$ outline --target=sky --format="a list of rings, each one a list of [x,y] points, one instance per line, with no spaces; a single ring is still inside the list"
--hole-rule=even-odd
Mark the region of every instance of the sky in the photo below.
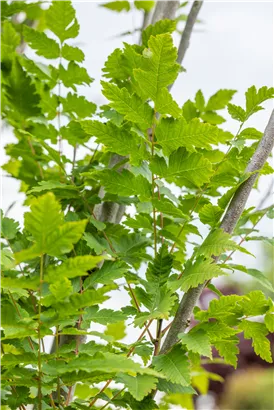
[[[253,84],[259,87],[264,85],[273,86],[273,2],[213,2],[207,1],[203,4],[199,17],[202,22],[196,26],[191,39],[191,44],[183,63],[186,72],[180,74],[172,90],[172,94],[179,104],[183,104],[188,98],[193,99],[197,90],[201,89],[207,98],[221,88],[234,89],[238,91],[233,98],[233,104],[244,105],[244,92]],[[89,99],[99,105],[104,103],[105,99],[100,93],[101,70],[108,55],[117,47],[122,47],[122,41],[130,43],[138,41],[138,33],[121,38],[120,33],[131,31],[141,25],[141,16],[140,12],[116,14],[102,7],[96,2],[76,1],[74,4],[81,29],[79,37],[70,44],[79,46],[86,54],[85,65],[89,73],[96,81],[89,87],[80,87],[80,91]],[[22,203],[25,195],[18,193],[18,182],[2,175],[2,208],[6,211],[10,204],[16,200],[15,206],[9,211],[9,216],[22,222],[23,210]],[[273,106],[272,101],[264,104],[265,110],[261,111],[251,118],[247,126],[251,126],[263,131],[267,123]],[[262,254],[256,243],[248,244],[248,248],[256,254],[257,260],[245,255],[236,256],[236,262],[246,263],[251,267],[258,267],[262,262]],[[257,192],[252,193],[248,205],[257,205],[260,199],[268,189],[271,179],[268,177],[263,179]],[[269,220],[264,220],[259,226],[262,235],[273,235],[273,226]],[[230,119],[224,110],[224,115],[228,120],[223,127],[230,131],[235,132],[237,128],[237,122]],[[5,129],[2,135],[2,157],[5,161],[3,146],[7,143],[12,141],[12,134]],[[121,300],[126,301],[117,294],[116,305],[118,309]],[[272,203],[270,197],[265,205]],[[190,10],[188,5],[182,12]],[[178,44],[178,35],[174,39]]]

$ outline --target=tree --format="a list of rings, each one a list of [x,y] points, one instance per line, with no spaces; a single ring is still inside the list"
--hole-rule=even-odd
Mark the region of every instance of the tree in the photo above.
[[[178,393],[178,404],[187,406],[196,390],[201,391],[200,382],[213,376],[201,367],[202,357],[212,358],[211,349],[213,345],[227,364],[237,367],[238,333],[252,339],[255,352],[268,362],[272,361],[268,333],[273,331],[273,303],[261,290],[242,295],[223,296],[210,281],[238,268],[255,277],[269,290],[273,291],[272,285],[260,272],[233,265],[230,258],[234,252],[248,252],[241,244],[247,239],[265,239],[253,233],[262,216],[273,218],[273,207],[257,210],[244,208],[254,184],[264,175],[273,172],[267,161],[273,147],[274,113],[263,134],[254,128],[246,128],[246,121],[262,108],[262,104],[274,95],[274,88],[251,86],[246,93],[246,107],[240,107],[231,103],[235,90],[219,90],[206,102],[201,90],[197,91],[195,101],[188,100],[181,108],[169,92],[177,77],[202,3],[194,2],[187,18],[178,51],[173,43],[172,34],[176,27],[175,15],[180,2],[134,2],[134,6],[145,11],[140,45],[125,44],[108,57],[103,70],[102,92],[109,102],[100,108],[79,94],[76,86],[93,82],[83,64],[84,53],[70,43],[78,36],[79,26],[73,5],[67,1],[54,2],[46,9],[41,8],[40,3],[2,2],[3,33],[2,38],[2,107],[4,120],[12,127],[17,142],[6,147],[10,160],[2,167],[8,174],[19,180],[30,210],[24,214],[24,228],[8,217],[2,217],[2,360],[3,406],[7,409],[23,409],[30,403],[37,408],[108,408],[153,409],[166,407],[155,402],[156,391],[164,392],[167,404],[172,393]],[[130,299],[120,310],[108,309],[102,304],[122,288],[127,291]],[[232,118],[240,123],[235,136],[217,125],[224,121],[218,111],[227,109]],[[17,52],[22,41],[21,33],[24,40],[37,54],[55,63],[43,64]],[[217,293],[207,311],[200,310],[196,305],[205,286]],[[12,16],[23,10],[32,20],[39,19],[45,23],[37,29],[26,24],[15,24]],[[134,343],[122,343],[126,327],[140,327],[140,335]],[[113,1],[104,6],[117,11],[131,8],[128,1]],[[193,221],[195,217],[208,227],[208,235],[203,238]],[[190,258],[185,250],[192,233],[198,238]],[[50,354],[46,351],[43,339],[47,336],[54,338],[54,346]],[[62,151],[63,142],[74,148],[70,159]],[[182,194],[176,198],[169,185],[177,185]],[[89,151],[78,160],[78,147],[84,147]],[[188,330],[193,311],[198,323]],[[133,217],[126,212],[129,204],[136,210]],[[105,326],[102,331],[92,330],[95,323]],[[144,276],[140,271],[141,265],[146,267]],[[264,323],[255,319],[263,314]],[[94,340],[86,342],[86,336],[92,336]],[[97,146],[91,145],[91,138],[95,139]],[[156,334],[151,330],[156,322]]]

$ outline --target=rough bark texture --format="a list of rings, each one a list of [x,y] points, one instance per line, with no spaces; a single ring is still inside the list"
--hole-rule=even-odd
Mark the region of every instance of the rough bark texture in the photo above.
[[[178,334],[184,332],[187,327],[193,310],[196,305],[203,290],[207,282],[206,282],[194,288],[190,288],[184,295],[181,301],[173,322],[169,330],[160,352],[160,354],[166,353],[178,340]],[[250,176],[238,189],[235,193],[222,220],[220,227],[227,233],[232,233],[244,209],[249,196],[255,181],[259,173],[255,173]],[[274,112],[273,110],[270,119],[260,142],[245,171],[247,173],[248,173],[260,170],[264,165],[272,150],[274,145]]]
[[[156,4],[152,18],[151,24],[154,24],[160,20],[165,19],[171,19],[171,20],[175,18],[175,14],[179,6],[179,1],[175,1],[171,0],[172,1],[158,1]]]

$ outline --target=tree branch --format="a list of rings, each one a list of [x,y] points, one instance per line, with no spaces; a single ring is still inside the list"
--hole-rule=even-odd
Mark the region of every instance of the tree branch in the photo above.
[[[171,0],[172,1],[158,1],[156,4],[152,18],[151,23],[152,24],[154,24],[160,20],[165,19],[169,19],[173,20],[175,18],[175,14],[179,6],[179,1],[175,1]]]
[[[169,330],[163,345],[159,354],[165,354],[177,341],[178,334],[184,332],[187,327],[193,310],[196,305],[203,290],[207,282],[206,282],[194,288],[190,288],[184,295],[181,301],[173,322]],[[255,181],[259,173],[254,173],[238,188],[233,197],[224,216],[220,226],[226,233],[232,233],[243,211]],[[273,110],[263,136],[255,152],[246,168],[245,173],[249,173],[258,171],[263,167],[273,148],[274,144],[274,110]]]
[[[185,27],[183,31],[178,49],[178,56],[177,61],[180,65],[181,64],[183,60],[190,43],[190,39],[193,29],[195,23],[197,19],[198,14],[202,6],[203,2],[204,1],[194,1],[189,14],[186,21]]]

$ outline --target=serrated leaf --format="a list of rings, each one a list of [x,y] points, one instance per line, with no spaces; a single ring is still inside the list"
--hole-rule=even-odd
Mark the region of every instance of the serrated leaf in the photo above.
[[[235,250],[240,248],[232,239],[231,241],[231,236],[220,228],[219,228],[210,232],[202,244],[196,250],[196,255],[203,255],[209,258],[214,255],[214,256],[218,256],[224,252],[228,250]]]
[[[114,340],[119,340],[123,339],[126,335],[126,326],[124,321],[120,321],[120,322],[113,323],[109,323],[104,333],[108,336],[112,336]]]
[[[2,22],[2,26],[1,47],[1,57],[2,61],[6,59],[10,59],[11,55],[15,52],[16,47],[20,44],[20,37],[18,33],[16,31],[12,24],[9,20],[6,20]],[[2,2],[1,5],[3,4]]]
[[[273,333],[274,331],[274,316],[273,312],[269,312],[271,313],[266,313],[264,321],[266,326],[269,331],[269,332]]]
[[[78,96],[77,94],[73,94],[69,92],[66,97],[62,99],[63,109],[64,112],[69,113],[75,115],[79,118],[84,118],[89,117],[93,114],[94,114],[96,110],[96,106],[94,103],[90,102],[87,100],[82,96]]]
[[[171,33],[176,30],[176,22],[175,20],[163,19],[164,20],[160,20],[153,25],[149,25],[146,29],[142,31],[142,39],[143,45],[147,47],[148,46],[148,42],[151,36],[155,36],[161,34],[167,33]],[[146,1],[146,3],[151,3],[147,1]]]
[[[146,273],[146,279],[150,282],[154,282],[156,287],[156,282],[160,286],[166,283],[167,279],[171,272],[173,262],[173,258],[171,254],[169,252],[167,246],[163,245],[162,245],[152,263],[149,264]]]
[[[205,148],[211,151],[211,144],[217,145],[219,143],[232,139],[233,135],[209,124],[203,123],[197,118],[192,120],[188,123],[183,119],[175,120],[171,118],[166,118],[161,120],[159,124],[156,128],[156,132],[157,142],[162,146],[164,154],[168,155],[173,151],[181,147],[185,147],[188,151],[193,152],[197,148]]]
[[[274,89],[273,87],[269,88],[266,86],[264,86],[257,90],[255,86],[253,86],[249,88],[245,94],[246,98],[246,119],[247,119],[254,113],[262,109],[264,109],[259,105],[263,102],[274,97]]]
[[[198,90],[195,96],[195,103],[198,110],[202,112],[204,111],[205,103],[205,99],[203,94],[201,90]]]
[[[213,318],[226,323],[231,321],[231,318],[238,318],[244,315],[239,303],[242,297],[237,295],[229,295],[227,296],[222,296],[218,299],[213,299],[209,305],[208,310],[201,310],[195,313],[195,318],[201,321],[206,321]]]
[[[247,139],[253,139],[257,140],[261,138],[263,134],[263,133],[259,131],[254,128],[246,128],[239,134],[238,138],[246,140]]]
[[[234,105],[235,104],[228,104],[228,111],[231,117],[236,120],[242,122],[244,122],[246,118],[246,113],[244,109],[242,107]]]
[[[89,312],[90,319],[94,322],[95,322],[99,323],[103,325],[112,324],[125,320],[125,315],[124,313],[120,311],[116,311],[109,309],[102,309],[100,310],[96,309],[98,308],[94,309],[93,306]]]
[[[102,81],[101,83],[103,87],[103,95],[111,101],[109,105],[122,115],[124,115],[124,119],[138,124],[141,128],[145,130],[151,127],[153,122],[153,110],[148,104],[143,102],[142,99],[135,94],[131,95],[126,88],[121,88],[111,83],[107,83]]]
[[[134,69],[134,76],[142,92],[144,99],[151,98],[155,104],[155,110],[163,114],[170,112],[163,109],[163,99],[166,99],[162,92],[164,88],[173,83],[177,77],[179,68],[179,66],[176,62],[177,56],[177,51],[173,44],[172,38],[170,34],[161,34],[154,37],[150,37],[148,44],[150,54],[142,58],[142,69]]]
[[[160,200],[155,198],[152,201],[153,206],[160,212],[162,212],[164,214],[169,215],[175,218],[189,219],[188,218],[179,208],[177,208],[173,203],[173,202],[166,198],[161,198]]]
[[[203,330],[199,330],[195,331],[195,328],[190,331],[191,332],[185,333],[179,333],[178,337],[183,345],[186,346],[187,350],[189,350],[202,356],[206,356],[207,357],[212,358],[212,354],[211,347],[209,339],[207,335]]]
[[[265,297],[265,296],[262,291],[256,290],[257,291],[252,291],[245,295],[240,303],[241,308],[242,307],[244,315],[248,317],[249,316],[255,316],[263,314],[269,309],[269,302]]]
[[[205,111],[214,111],[224,109],[232,98],[233,96],[236,92],[236,90],[222,89],[221,89],[209,98],[208,102],[206,106]]]
[[[61,43],[70,38],[74,38],[78,35],[79,31],[79,25],[75,17],[75,11],[70,1],[53,1],[52,4],[46,13],[46,17],[47,27],[60,39]]]
[[[66,87],[71,88],[75,91],[76,91],[76,89],[75,85],[80,85],[85,84],[90,85],[90,84],[93,80],[88,74],[86,69],[83,67],[81,67],[73,61],[70,61],[66,70],[61,64],[60,69],[60,79]]]
[[[215,340],[214,345],[218,351],[220,356],[222,356],[226,362],[226,363],[230,364],[236,369],[238,360],[237,356],[239,353],[239,349],[237,346],[238,342],[239,344],[239,339],[236,337],[231,337],[233,338],[216,341]]]
[[[49,37],[44,33],[31,28],[24,24],[23,32],[24,38],[31,48],[35,50],[37,55],[42,56],[49,59],[55,59],[60,57],[60,48],[57,42]]]
[[[111,122],[104,123],[97,121],[83,121],[81,124],[83,128],[88,135],[96,137],[96,142],[104,144],[109,151],[114,152],[120,155],[125,156],[132,154],[139,149],[140,139],[137,134],[128,132],[125,128],[118,127]]]
[[[140,175],[136,176],[128,170],[124,169],[121,173],[111,170],[105,170],[99,173],[98,176],[102,184],[105,188],[107,192],[114,194],[118,193],[122,196],[128,196],[137,195],[143,198],[151,198],[151,189],[150,184],[147,179]]]
[[[221,340],[230,338],[231,336],[235,336],[235,334],[239,332],[236,329],[232,328],[224,323],[222,323],[217,321],[215,322],[208,322],[197,326],[197,330],[201,329],[206,332],[212,344],[216,345],[215,344],[216,341],[221,341]]]
[[[266,337],[268,331],[264,323],[252,322],[247,320],[243,320],[239,326],[239,327],[244,333],[244,337],[247,339],[252,338],[252,345],[256,354],[258,355],[264,360],[270,363],[274,362],[273,361],[271,355],[270,345],[270,341]]]
[[[205,261],[203,257],[199,257],[193,264],[189,260],[186,264],[184,272],[182,276],[178,281],[178,287],[180,286],[182,290],[186,291],[190,288],[193,288],[200,284],[205,282],[205,281],[225,274],[218,265],[214,264],[211,260],[207,259]]]
[[[210,203],[206,204],[200,209],[199,214],[200,219],[202,223],[210,225],[211,227],[215,227],[218,223],[223,213],[223,211],[219,206],[215,206]]]
[[[150,168],[153,173],[161,177],[165,178],[169,182],[176,182],[178,186],[182,183],[184,179],[193,184],[199,187],[210,180],[210,176],[213,174],[211,162],[205,158],[201,155],[197,153],[190,154],[183,148],[179,148],[170,155],[168,166],[165,161],[164,158],[156,156],[153,158],[150,164]]]
[[[9,240],[14,239],[16,235],[19,231],[19,223],[10,218],[6,217],[1,217],[1,236]]]
[[[102,267],[97,271],[92,273],[87,279],[84,284],[84,288],[86,288],[95,285],[96,283],[105,284],[109,284],[113,283],[113,281],[120,278],[124,276],[124,275],[128,270],[128,266],[122,261],[105,261]]]
[[[77,47],[74,47],[67,44],[65,44],[62,48],[62,57],[69,61],[74,61],[81,62],[84,60],[85,56],[82,50]]]
[[[149,375],[138,375],[134,377],[126,374],[119,374],[117,380],[119,382],[123,383],[128,390],[131,395],[138,401],[140,401],[146,396],[153,390],[156,388],[157,378],[154,377]]]
[[[73,289],[71,282],[68,278],[64,277],[63,276],[62,281],[56,281],[48,287],[54,297],[59,301],[66,298],[67,297],[72,293]]]
[[[234,268],[251,276],[255,279],[263,286],[268,290],[269,290],[272,292],[274,292],[274,288],[272,284],[264,274],[260,271],[256,269],[250,269],[242,265],[237,265],[231,264],[232,268]]]
[[[174,383],[177,383],[183,386],[187,386],[190,385],[190,377],[189,364],[187,358],[179,346],[175,346],[171,351],[164,355],[155,356],[153,359],[153,365],[156,370],[163,373],[165,375],[166,379]]]

